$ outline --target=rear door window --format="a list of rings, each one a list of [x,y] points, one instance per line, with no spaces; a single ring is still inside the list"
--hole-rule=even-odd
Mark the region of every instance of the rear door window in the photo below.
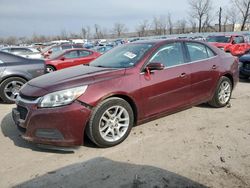
[[[187,48],[190,58],[191,61],[198,61],[209,58],[215,56],[215,53],[210,49],[206,46],[202,44],[198,43],[187,42],[186,44]]]
[[[79,57],[86,57],[92,54],[91,52],[84,50],[78,51],[79,53]]]

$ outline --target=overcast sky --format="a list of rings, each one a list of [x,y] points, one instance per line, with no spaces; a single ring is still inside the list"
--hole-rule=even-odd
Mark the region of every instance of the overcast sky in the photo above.
[[[33,33],[40,35],[55,35],[60,34],[62,30],[69,32],[79,33],[83,25],[92,27],[95,23],[109,30],[111,30],[115,22],[124,23],[129,29],[129,31],[133,31],[137,24],[146,19],[151,21],[154,16],[166,15],[170,12],[174,21],[183,18],[187,18],[188,8],[187,0],[0,0],[0,37],[13,36],[32,36]],[[220,6],[226,6],[231,0],[213,0],[215,10]]]

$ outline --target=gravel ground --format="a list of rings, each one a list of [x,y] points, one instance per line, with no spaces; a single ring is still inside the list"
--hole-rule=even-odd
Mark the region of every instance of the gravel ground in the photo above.
[[[233,188],[238,187],[250,187],[250,107],[250,82],[240,82],[234,92],[231,101],[231,106],[219,109],[212,108],[204,104],[189,109],[133,128],[131,133],[127,139],[121,144],[112,148],[102,149],[97,148],[87,140],[85,145],[80,147],[73,152],[60,152],[44,150],[22,140],[19,135],[12,120],[10,112],[14,105],[10,105],[0,104],[0,120],[1,124],[0,143],[1,152],[0,159],[0,187],[122,187],[217,187]]]

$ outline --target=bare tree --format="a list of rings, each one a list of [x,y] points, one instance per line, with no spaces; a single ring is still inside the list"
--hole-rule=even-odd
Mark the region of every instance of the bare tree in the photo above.
[[[190,17],[189,21],[191,28],[191,32],[195,33],[196,31],[197,25],[195,21],[191,18]]]
[[[107,29],[103,28],[97,24],[95,24],[94,27],[95,35],[94,33],[94,38],[97,39],[102,39],[107,37],[108,33]]]
[[[6,38],[5,43],[11,45],[16,45],[18,41],[17,42],[17,38],[13,36],[9,36],[11,37]]]
[[[176,27],[177,31],[178,34],[182,34],[186,32],[186,25],[187,23],[185,19],[180,19],[182,20],[178,20],[176,23]]]
[[[215,28],[211,26],[211,23],[213,19],[213,17],[208,14],[207,14],[203,23],[202,27],[202,31],[205,32],[212,31],[216,32],[216,29]]]
[[[230,30],[233,31],[235,30],[235,25],[238,19],[238,15],[233,7],[231,7],[227,9],[227,15],[229,24],[232,25]]]
[[[64,28],[61,32],[60,39],[65,40],[69,39],[68,38],[68,34]]]
[[[82,38],[85,39],[87,38],[87,29],[84,27],[82,27],[81,32]]]
[[[225,15],[225,16],[223,24],[223,32],[226,32],[227,30],[227,26],[229,18],[228,15]]]
[[[88,25],[87,27],[82,27],[81,31],[81,35],[83,39],[90,39],[91,33],[91,29]]]
[[[126,24],[118,23],[118,22],[114,24],[113,33],[114,31],[114,33],[118,38],[122,36],[121,35],[125,33],[127,30],[128,32],[128,30],[125,25]]]
[[[95,33],[94,38],[99,39],[103,38],[102,35],[100,26],[97,24],[96,25],[95,23],[94,28]]]
[[[167,25],[169,32],[170,35],[173,34],[173,25],[171,13],[168,13],[167,18]]]
[[[137,32],[139,37],[144,37],[148,35],[149,25],[148,20],[144,20],[143,22],[139,23],[139,24],[136,29]]]
[[[206,25],[208,24],[204,24],[204,22],[208,22],[209,18],[208,18],[211,10],[212,8],[212,0],[189,0],[188,2],[191,10],[189,14],[190,14],[191,18],[195,18],[197,19],[199,24],[198,25],[198,31],[201,32],[202,30],[202,26]]]
[[[161,35],[160,21],[158,21],[160,20],[156,17],[153,18],[152,27],[153,33],[156,35]]]
[[[238,9],[241,16],[241,20],[242,22],[241,26],[241,30],[242,32],[245,28],[247,22],[250,17],[250,0],[232,0],[234,4]]]
[[[223,31],[222,30],[222,8],[220,6],[219,11],[219,32]]]
[[[157,35],[166,35],[167,31],[167,20],[165,16],[162,16],[158,17],[154,17],[152,24],[152,29],[154,34]]]

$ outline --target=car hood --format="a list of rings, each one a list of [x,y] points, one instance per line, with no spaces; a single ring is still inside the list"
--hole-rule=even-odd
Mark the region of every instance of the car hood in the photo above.
[[[239,58],[240,63],[241,62],[250,62],[250,54],[247,54],[242,56]]]
[[[121,69],[105,68],[80,65],[77,66],[50,73],[36,78],[30,81],[21,89],[20,94],[27,96],[38,97],[43,96],[49,93],[57,91],[71,88],[80,86],[93,84],[97,82],[118,77],[123,76],[125,72],[125,69]]]

